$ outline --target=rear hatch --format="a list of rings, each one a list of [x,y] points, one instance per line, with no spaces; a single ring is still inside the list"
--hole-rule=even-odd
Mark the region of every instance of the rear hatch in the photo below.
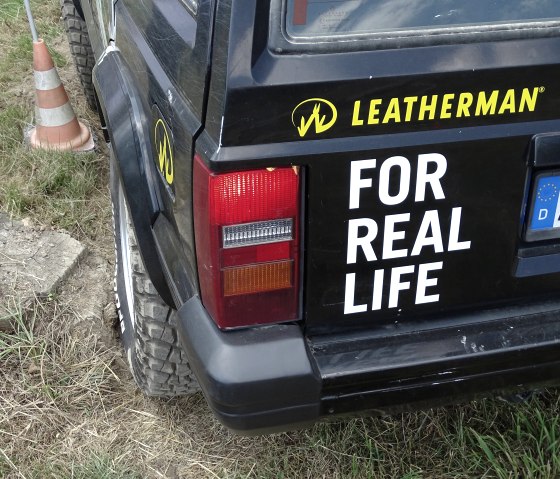
[[[402,320],[417,322],[419,328],[452,317],[471,317],[476,311],[501,310],[505,318],[510,307],[538,304],[556,296],[560,282],[559,202],[560,194],[560,91],[557,80],[560,73],[559,6],[554,2],[492,2],[492,6],[460,2],[386,2],[290,0],[257,7],[257,20],[270,17],[268,36],[254,30],[251,57],[246,59],[245,42],[230,43],[227,103],[221,127],[221,147],[233,147],[223,157],[232,161],[255,158],[263,165],[295,164],[303,167],[302,268],[301,316],[309,335],[367,329],[395,330]],[[241,31],[241,21],[233,14],[232,32]]]

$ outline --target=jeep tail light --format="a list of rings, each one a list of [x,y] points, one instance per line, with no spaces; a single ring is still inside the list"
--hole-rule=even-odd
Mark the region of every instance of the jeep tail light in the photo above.
[[[194,168],[194,215],[199,281],[203,304],[221,329],[288,321],[298,319],[299,305],[299,194],[300,179],[297,168],[272,168],[217,174],[210,172],[200,157],[196,154]]]

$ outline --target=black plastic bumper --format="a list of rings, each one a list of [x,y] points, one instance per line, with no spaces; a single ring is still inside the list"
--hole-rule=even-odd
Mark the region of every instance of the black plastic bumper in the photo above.
[[[238,432],[255,434],[290,429],[311,423],[323,416],[369,410],[385,413],[406,409],[450,403],[493,391],[526,390],[536,386],[560,382],[560,302],[552,301],[526,306],[490,310],[425,324],[400,324],[393,330],[382,330],[325,337],[305,338],[298,325],[279,325],[228,332],[219,331],[197,298],[193,297],[179,311],[179,329],[191,366],[212,409],[223,424]]]
[[[220,421],[226,426],[239,432],[255,434],[290,429],[315,421],[319,418],[320,400],[320,377],[313,369],[300,327],[296,325],[280,325],[229,332],[221,332],[215,325],[203,307],[199,298],[194,296],[179,309],[179,331],[191,366],[210,406]]]

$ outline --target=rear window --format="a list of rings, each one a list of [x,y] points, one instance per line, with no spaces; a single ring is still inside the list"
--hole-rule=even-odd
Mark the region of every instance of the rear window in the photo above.
[[[422,30],[429,31],[451,29],[455,31],[463,27],[490,26],[520,25],[528,22],[560,20],[560,0],[286,0],[285,21],[287,36],[304,39],[319,37],[338,37],[385,33],[388,36],[402,32],[421,34]]]

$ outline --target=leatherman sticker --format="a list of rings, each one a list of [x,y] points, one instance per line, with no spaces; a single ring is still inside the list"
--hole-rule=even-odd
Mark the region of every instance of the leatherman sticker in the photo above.
[[[489,117],[503,117],[535,112],[546,87],[539,86],[529,86],[521,88],[500,89],[424,95],[415,95],[385,98],[359,98],[350,103],[336,107],[332,101],[322,98],[310,98],[299,103],[292,112],[292,123],[301,138],[316,137],[336,126],[344,129],[363,130],[364,134],[371,133],[381,126],[404,124],[440,123],[451,120],[465,120]]]
[[[337,122],[338,113],[336,108],[333,103],[325,99],[319,98],[310,98],[299,103],[294,109],[292,113],[292,124],[296,127],[300,137],[305,137],[310,130],[317,135],[330,129]]]
[[[161,178],[171,196],[174,197],[174,178],[175,174],[173,142],[173,137],[170,129],[157,107],[153,107],[154,119],[153,130],[154,160]]]
[[[411,213],[388,214],[350,219],[347,226],[347,240],[344,315],[401,307],[403,292],[412,291],[415,305],[439,302],[439,276],[445,267],[445,256],[450,253],[462,252],[471,248],[471,241],[463,235],[462,223],[463,209],[460,205],[416,212],[421,218],[418,228],[411,228],[409,224],[417,224]],[[353,161],[350,165],[349,210],[386,211],[391,207],[403,204],[408,199],[413,198],[415,203],[422,203],[429,198],[439,202],[445,200],[446,196],[441,181],[447,171],[447,158],[439,153],[419,154],[415,163],[402,156],[394,156],[382,161],[375,159]],[[364,205],[361,196],[362,192],[373,187],[373,178],[378,175],[377,204]],[[366,302],[356,302],[355,297],[358,282],[366,282],[370,292],[370,300]],[[372,266],[367,275],[359,275],[352,271],[357,263],[365,260]],[[441,256],[440,261],[423,262],[421,258],[426,253]],[[386,261],[403,258],[399,266],[387,267]],[[374,248],[373,241],[382,235],[382,242],[377,242],[378,247]],[[407,242],[411,244],[412,248],[401,247]]]
[[[160,172],[168,184],[172,186],[174,177],[173,155],[172,146],[168,130],[163,120],[162,119],[158,119],[155,126],[155,131],[154,135],[156,143],[157,157],[157,163]]]

